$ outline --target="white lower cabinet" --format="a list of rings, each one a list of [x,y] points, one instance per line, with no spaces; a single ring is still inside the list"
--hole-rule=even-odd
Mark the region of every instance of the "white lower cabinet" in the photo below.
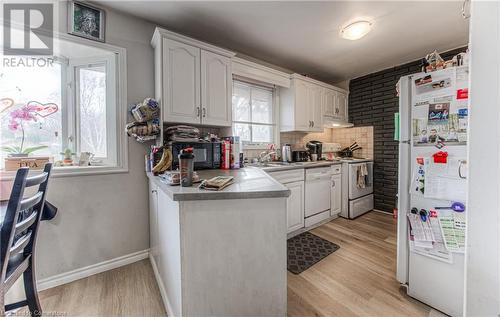
[[[331,167],[323,167],[308,169],[301,169],[269,172],[269,175],[288,188],[292,192],[286,201],[287,225],[287,233],[297,232],[301,229],[314,228],[319,223],[338,216],[341,211],[342,202],[341,165],[336,164]]]
[[[304,227],[304,181],[298,181],[296,182],[284,184],[291,191],[291,195],[287,199],[286,203],[287,219],[287,233],[300,229]]]
[[[149,183],[149,211],[150,233],[150,255],[158,267],[159,264],[159,252],[158,248],[159,244],[158,235],[158,187],[155,183],[150,180]]]
[[[339,173],[338,175],[334,175],[332,176],[331,185],[332,186],[331,191],[331,207],[330,216],[334,216],[338,215],[341,211],[342,194],[341,191],[341,176]]]

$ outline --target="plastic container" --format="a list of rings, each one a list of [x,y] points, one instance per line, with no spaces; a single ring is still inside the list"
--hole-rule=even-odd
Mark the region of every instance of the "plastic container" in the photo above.
[[[180,185],[183,187],[188,187],[192,186],[193,182],[194,162],[193,148],[192,147],[181,150],[181,152],[178,156],[179,160],[180,180]]]

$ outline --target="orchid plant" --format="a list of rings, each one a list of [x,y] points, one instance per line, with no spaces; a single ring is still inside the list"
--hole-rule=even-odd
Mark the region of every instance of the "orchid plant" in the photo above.
[[[9,129],[14,132],[21,130],[22,136],[20,146],[3,146],[2,149],[4,151],[11,154],[22,154],[27,155],[36,151],[48,147],[45,146],[24,147],[25,139],[25,135],[24,124],[31,122],[31,121],[36,122],[37,120],[37,112],[40,108],[36,105],[32,105],[28,104],[21,107],[10,112]]]

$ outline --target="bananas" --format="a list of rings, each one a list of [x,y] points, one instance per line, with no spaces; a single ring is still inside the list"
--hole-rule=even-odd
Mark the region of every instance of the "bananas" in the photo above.
[[[170,148],[164,148],[163,151],[162,156],[160,160],[153,168],[152,173],[157,174],[162,173],[169,169],[172,163],[172,153]]]

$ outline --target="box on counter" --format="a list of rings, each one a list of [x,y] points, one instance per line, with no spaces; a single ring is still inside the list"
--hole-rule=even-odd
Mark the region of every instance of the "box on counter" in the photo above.
[[[25,157],[9,157],[5,158],[5,171],[16,171],[23,167],[28,167],[34,170],[41,170],[44,168],[45,164],[53,161],[52,157],[46,156],[29,156]]]
[[[227,141],[230,143],[230,151],[229,155],[230,159],[230,169],[238,169],[241,167],[240,160],[240,152],[241,148],[240,143],[240,137],[238,136],[231,136],[227,137],[222,138],[224,139],[222,140]]]

